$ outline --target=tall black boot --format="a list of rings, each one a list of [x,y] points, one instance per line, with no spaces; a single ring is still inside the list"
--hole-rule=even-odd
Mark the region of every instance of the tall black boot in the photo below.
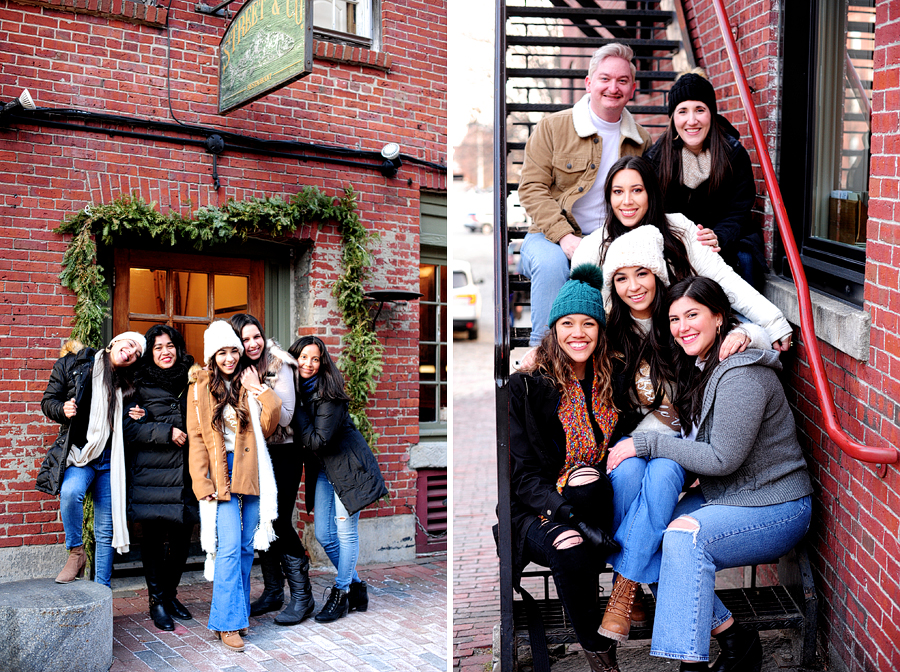
[[[762,664],[762,649],[758,632],[739,629],[736,624],[732,624],[728,629],[715,636],[721,650],[720,654],[713,665],[709,668],[710,672],[759,672]]]
[[[309,560],[305,555],[300,557],[283,554],[282,559],[284,571],[290,591],[291,600],[288,606],[274,618],[274,623],[285,626],[298,624],[311,615],[315,609],[315,603],[312,593],[308,571],[309,567]]]
[[[145,546],[142,550],[142,559],[148,591],[149,601],[149,612],[155,626],[159,629],[165,631],[173,631],[175,627],[174,622],[163,606],[163,598],[161,549]]]
[[[284,602],[284,576],[282,572],[279,554],[271,551],[260,551],[260,562],[264,583],[264,590],[260,597],[250,605],[250,616],[257,616],[280,609]]]
[[[192,526],[183,524],[174,525],[169,534],[169,542],[165,562],[163,593],[163,605],[166,612],[171,616],[180,620],[192,620],[192,615],[188,610],[177,598],[177,590],[187,561]]]

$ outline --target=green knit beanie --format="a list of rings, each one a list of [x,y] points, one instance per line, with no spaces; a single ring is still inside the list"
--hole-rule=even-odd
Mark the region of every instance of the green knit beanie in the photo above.
[[[606,318],[601,289],[603,285],[603,272],[598,266],[590,264],[583,264],[573,269],[569,279],[560,290],[552,306],[549,318],[548,326],[552,327],[559,318],[566,315],[577,314],[587,315],[597,320],[602,325],[606,325]]]

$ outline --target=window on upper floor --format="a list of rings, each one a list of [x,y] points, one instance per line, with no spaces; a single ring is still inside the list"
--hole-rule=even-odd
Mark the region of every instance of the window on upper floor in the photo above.
[[[314,31],[325,39],[335,39],[377,49],[380,38],[380,0],[313,0]]]
[[[823,3],[812,0],[801,0],[785,4],[784,51],[784,78],[782,114],[780,185],[809,283],[819,290],[860,306],[863,300],[871,125],[871,102],[874,66],[875,0],[855,0]],[[789,274],[788,264],[776,261],[776,270]]]

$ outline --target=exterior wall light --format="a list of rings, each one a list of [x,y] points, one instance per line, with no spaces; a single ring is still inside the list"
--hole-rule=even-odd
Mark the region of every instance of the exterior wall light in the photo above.
[[[14,111],[19,108],[30,110],[35,110],[36,106],[28,90],[25,88],[18,98],[4,105],[0,111],[0,116]]]
[[[395,177],[401,165],[401,161],[399,157],[400,153],[400,146],[396,143],[387,143],[381,151],[381,155],[384,160],[380,168],[381,173],[388,179]]]

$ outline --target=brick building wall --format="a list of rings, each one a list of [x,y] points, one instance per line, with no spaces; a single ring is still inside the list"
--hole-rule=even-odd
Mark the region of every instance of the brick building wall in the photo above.
[[[370,49],[317,39],[313,74],[225,116],[217,116],[218,43],[227,25],[226,19],[195,12],[195,3],[176,0],[164,7],[119,0],[0,0],[0,101],[7,103],[27,87],[39,108],[74,109],[187,125],[270,140],[288,140],[377,152],[388,142],[399,143],[404,161],[396,178],[385,178],[377,169],[379,157],[356,159],[363,167],[327,163],[337,153],[305,148],[306,160],[261,155],[229,144],[216,162],[221,188],[212,186],[213,156],[195,143],[205,137],[181,128],[147,129],[127,121],[89,119],[84,124],[149,134],[141,139],[0,118],[0,423],[0,563],[3,577],[29,572],[15,558],[36,562],[64,541],[57,499],[34,491],[36,472],[59,427],[42,416],[40,400],[59,349],[71,331],[76,296],[60,286],[58,276],[69,238],[51,232],[67,216],[89,205],[131,193],[186,215],[205,205],[222,205],[228,200],[279,195],[287,199],[309,184],[337,197],[351,184],[357,192],[359,214],[367,229],[379,233],[371,288],[419,289],[420,190],[446,192],[446,13],[444,0],[381,0],[380,38]],[[369,408],[379,435],[378,458],[392,497],[364,512],[364,521],[390,526],[392,544],[377,540],[386,554],[412,555],[416,472],[407,467],[410,448],[419,441],[418,388],[419,310],[412,304],[384,310],[376,328],[385,346],[383,371]],[[334,225],[307,225],[294,234],[305,254],[292,270],[298,283],[290,321],[294,334],[317,333],[337,354],[344,329],[331,290],[340,269],[340,237]],[[240,254],[236,243],[223,254]]]
[[[814,481],[814,514],[809,540],[820,603],[819,640],[831,669],[862,670],[900,670],[900,545],[898,539],[900,484],[897,465],[889,465],[883,477],[875,466],[849,458],[827,436],[809,368],[807,347],[795,336],[796,355],[786,358],[786,388],[795,412],[799,434]],[[862,309],[871,319],[867,362],[853,358],[820,338],[819,343],[838,411],[840,425],[855,441],[875,447],[900,446],[900,340],[898,336],[900,245],[900,133],[900,3],[876,0],[875,62],[865,277],[865,302]],[[792,110],[782,104],[782,41],[791,37],[782,34],[782,3],[774,1],[735,0],[725,4],[777,173],[779,169],[780,126]],[[706,69],[716,89],[718,109],[737,127],[756,167],[758,193],[756,218],[764,227],[770,260],[773,240],[773,215],[713,8],[710,2],[686,1],[686,11],[698,61]]]

